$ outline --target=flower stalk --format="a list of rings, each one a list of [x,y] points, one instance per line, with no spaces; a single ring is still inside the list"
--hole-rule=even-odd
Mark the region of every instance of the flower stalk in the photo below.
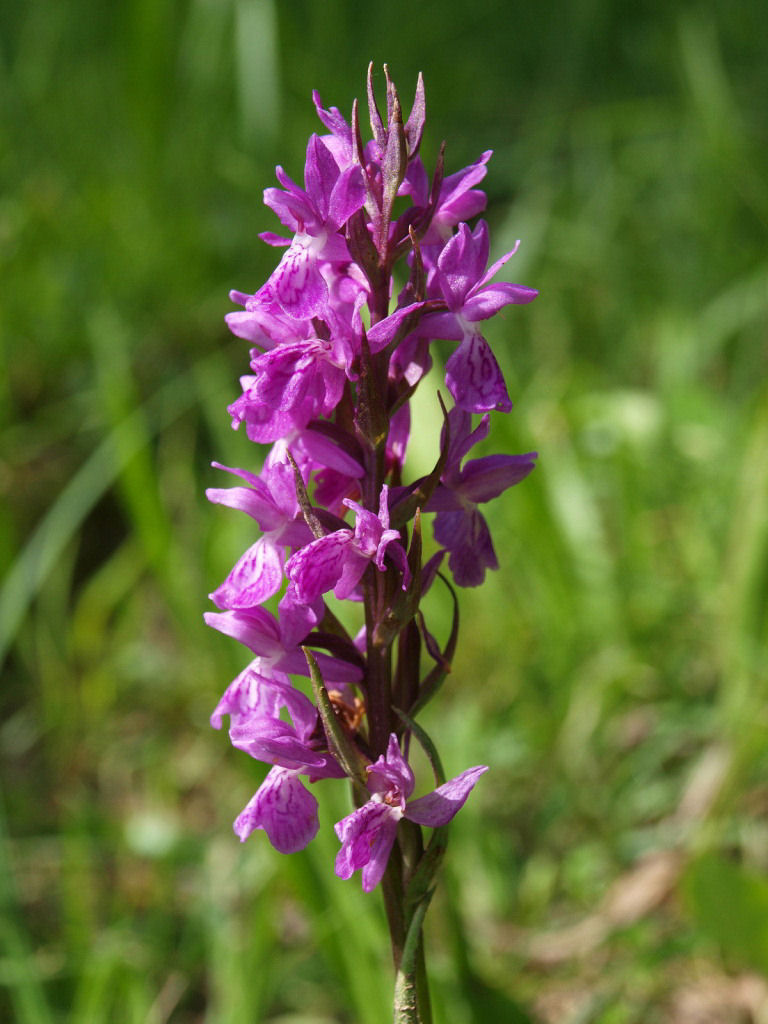
[[[498,497],[534,469],[536,454],[466,456],[489,433],[491,412],[509,413],[511,405],[502,373],[480,326],[508,305],[529,303],[537,294],[532,288],[493,280],[517,247],[489,266],[489,228],[478,217],[487,201],[479,188],[491,153],[446,176],[443,145],[431,179],[418,154],[427,111],[421,75],[407,120],[386,66],[386,112],[377,106],[371,66],[366,91],[372,138],[363,142],[357,102],[349,120],[313,95],[324,133],[308,140],[303,188],[277,167],[278,188],[266,188],[264,198],[287,230],[285,236],[265,233],[263,240],[285,251],[267,282],[253,293],[231,293],[242,309],[227,316],[228,327],[252,346],[241,395],[228,407],[234,429],[243,426],[252,442],[271,445],[259,472],[217,466],[239,479],[235,486],[208,490],[210,500],[239,510],[254,519],[261,533],[210,597],[219,610],[206,614],[207,623],[251,649],[252,661],[224,692],[210,720],[219,729],[227,715],[232,745],[270,766],[268,775],[233,825],[241,842],[260,829],[283,854],[303,849],[319,830],[318,804],[309,787],[324,779],[348,779],[355,807],[334,827],[340,843],[334,870],[344,880],[360,870],[364,892],[381,886],[389,925],[395,976],[395,1024],[432,1024],[422,928],[447,844],[447,827],[488,767],[474,765],[447,781],[435,745],[416,719],[450,673],[459,635],[459,604],[454,587],[476,587],[499,562],[480,506]],[[446,362],[444,385],[451,407],[437,390],[444,423],[433,470],[409,480],[406,451],[411,430],[410,398],[430,371],[432,346],[445,341],[456,345]],[[438,575],[454,603],[451,632],[442,645],[430,632],[423,602]],[[416,779],[408,758],[413,741],[422,747],[433,769],[435,789],[415,798]],[[359,629],[353,637],[343,625],[357,610]],[[352,615],[337,616],[339,602],[351,602]],[[431,518],[434,546],[423,532]],[[264,606],[277,600],[276,616]]]

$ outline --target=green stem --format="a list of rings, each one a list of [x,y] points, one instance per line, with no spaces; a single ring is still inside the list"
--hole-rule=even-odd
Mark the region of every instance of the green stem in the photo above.
[[[392,711],[391,645],[375,642],[375,628],[379,615],[379,594],[384,581],[374,566],[369,566],[363,579],[367,643],[366,703],[369,726],[369,741],[373,759],[385,754],[390,734],[393,730]]]
[[[401,822],[397,842],[393,849],[384,879],[384,897],[391,929],[393,956],[395,969],[394,1024],[431,1024],[432,1019],[422,931],[423,921],[434,890],[434,879],[439,866],[444,845],[444,835],[440,833],[438,844],[431,843],[426,856],[424,850],[421,829],[413,823],[405,819]]]
[[[420,932],[416,955],[415,970],[418,1006],[420,1011],[422,1024],[432,1024],[432,1012],[425,956],[423,932]]]
[[[406,934],[406,923],[403,903],[402,864],[402,858],[397,842],[392,850],[382,881],[382,890],[389,929],[393,962],[395,970],[399,969],[402,960]]]
[[[415,908],[409,924],[400,964],[396,971],[394,998],[394,1024],[431,1024],[431,1012],[423,950],[422,924],[431,898],[431,892]]]

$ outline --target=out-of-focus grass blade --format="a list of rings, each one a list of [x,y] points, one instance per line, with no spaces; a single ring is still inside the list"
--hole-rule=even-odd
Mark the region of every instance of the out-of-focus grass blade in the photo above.
[[[42,983],[36,972],[33,957],[19,925],[3,914],[0,918],[0,948],[3,960],[0,985],[8,988],[17,1024],[54,1024],[54,1019],[46,999]]]
[[[199,366],[178,375],[162,387],[141,407],[130,412],[114,427],[59,494],[9,570],[0,593],[0,659],[4,658],[31,601],[66,546],[74,537],[91,509],[111,486],[129,461],[140,451],[147,441],[197,402],[194,384],[195,374],[203,371],[206,364],[214,365],[219,360],[216,355],[201,360]]]
[[[451,945],[453,971],[444,994],[439,997],[444,1009],[444,1020],[458,1019],[458,1014],[450,1011],[455,999],[459,1001],[467,1024],[484,1024],[488,1021],[503,1021],[507,1024],[534,1024],[525,1008],[498,986],[491,983],[477,972],[473,964],[466,922],[462,918],[458,905],[459,891],[455,881],[458,869],[454,866],[445,870],[440,883],[446,889],[443,903],[447,935],[443,936]]]
[[[723,605],[721,650],[722,678],[720,694],[724,720],[734,757],[729,783],[731,788],[740,782],[742,773],[747,772],[755,757],[764,755],[765,741],[763,713],[768,692],[768,393],[763,389],[751,429],[744,447],[737,494],[733,504],[733,516],[729,555],[723,587]]]
[[[14,1008],[16,1024],[54,1024],[54,1018],[48,1002],[41,979],[36,971],[30,944],[21,924],[7,843],[4,801],[0,792],[0,952],[3,962],[0,983],[8,988],[10,1001]]]
[[[216,838],[210,843],[205,865],[204,919],[207,950],[207,983],[210,993],[208,1020],[213,1024],[239,1024],[243,1021],[260,1021],[265,1019],[278,981],[279,966],[273,962],[279,911],[278,900],[274,898],[274,881],[278,866],[271,855],[275,852],[255,844],[245,848],[236,843],[231,835]]]
[[[242,136],[245,143],[252,146],[258,142],[261,148],[268,148],[276,136],[280,118],[279,63],[275,4],[270,0],[237,0],[235,7],[235,38],[239,113]]]
[[[152,434],[145,409],[140,402],[134,386],[130,356],[132,339],[130,333],[111,310],[102,309],[94,312],[88,321],[87,332],[94,356],[98,399],[104,407],[102,413],[114,439],[116,460],[121,466],[119,477],[120,489],[136,534],[145,552],[147,561],[159,577],[166,575],[167,557],[172,528],[158,494],[159,476],[150,445]]]
[[[109,1024],[116,1020],[124,1021],[128,1024],[163,1024],[168,1017],[155,1009],[147,977],[125,958],[131,953],[123,947],[120,936],[104,936],[98,947],[92,949],[84,963],[71,1009],[69,1024]]]
[[[762,876],[714,854],[704,854],[693,862],[686,871],[683,888],[690,909],[704,934],[719,947],[729,959],[768,975],[768,881]]]
[[[302,855],[285,859],[284,868],[311,919],[315,942],[331,970],[342,986],[348,1010],[358,1024],[385,1024],[390,1019],[394,976],[390,974],[389,939],[384,923],[379,893],[364,895],[359,887],[359,875],[344,883],[333,874],[333,864],[339,845],[331,826],[332,820],[338,820],[346,813],[342,793],[338,790],[321,794],[321,819],[325,822],[317,837]]]
[[[680,16],[679,29],[681,64],[703,132],[709,158],[731,182],[764,223],[768,223],[768,196],[763,169],[753,158],[748,142],[745,121],[735,95],[722,57],[720,43],[713,17],[691,9]]]

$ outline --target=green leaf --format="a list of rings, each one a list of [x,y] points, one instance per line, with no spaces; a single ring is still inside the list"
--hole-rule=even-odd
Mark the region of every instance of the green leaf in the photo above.
[[[286,454],[294,472],[297,499],[305,521],[315,539],[323,538],[327,532],[323,527],[312,506],[299,468],[290,451],[286,449]]]
[[[416,620],[412,619],[400,632],[397,643],[397,665],[393,685],[393,702],[395,706],[403,708],[410,708],[413,704],[417,695],[419,686],[421,643],[421,635]]]
[[[418,698],[410,710],[411,716],[415,716],[432,698],[438,691],[450,669],[451,663],[455,653],[458,637],[460,619],[459,614],[459,603],[454,589],[442,573],[437,574],[447,587],[453,600],[453,614],[451,632],[446,646],[442,652],[438,652],[440,657],[437,665],[430,671],[421,684]],[[428,649],[430,648],[430,639],[420,613],[419,619]]]
[[[348,776],[363,789],[366,799],[369,795],[366,786],[367,777],[365,769],[368,762],[344,730],[334,710],[315,659],[310,649],[303,646],[302,649],[308,664],[313,691],[330,750],[337,759]]]
[[[446,780],[444,770],[436,747],[426,731],[403,711],[395,707],[394,711],[412,732],[424,750],[430,762],[435,778],[437,787],[444,784]]]

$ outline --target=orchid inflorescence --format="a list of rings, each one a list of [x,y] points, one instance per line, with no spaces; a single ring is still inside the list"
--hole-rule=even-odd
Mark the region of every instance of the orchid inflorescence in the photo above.
[[[290,237],[264,233],[265,242],[286,249],[276,269],[255,294],[230,293],[243,310],[227,315],[228,328],[253,346],[240,397],[228,407],[235,429],[243,424],[249,440],[272,445],[260,473],[214,465],[240,478],[236,487],[207,490],[209,500],[241,510],[255,520],[262,533],[211,596],[219,611],[205,615],[210,625],[245,644],[256,657],[226,690],[210,721],[218,728],[229,715],[231,743],[272,768],[234,825],[241,840],[262,828],[275,848],[287,854],[304,848],[318,832],[317,802],[304,783],[326,778],[350,778],[357,808],[335,826],[340,843],[335,872],[344,879],[360,868],[366,892],[381,882],[395,851],[399,862],[389,893],[420,875],[424,893],[438,860],[424,848],[420,825],[439,831],[461,808],[485,767],[474,766],[446,783],[433,743],[414,720],[450,669],[458,632],[458,605],[442,561],[458,586],[477,586],[498,562],[481,506],[521,480],[534,468],[536,453],[464,458],[489,432],[490,412],[512,409],[502,372],[481,330],[482,323],[509,304],[529,303],[537,291],[493,278],[518,247],[490,265],[487,223],[467,224],[485,208],[486,196],[479,188],[491,152],[454,174],[444,175],[442,148],[430,180],[419,154],[426,112],[421,75],[410,115],[404,123],[398,95],[386,69],[386,117],[379,114],[369,68],[368,101],[372,139],[363,144],[355,102],[350,122],[314,94],[314,105],[327,134],[312,134],[307,147],[303,189],[277,167],[278,188],[266,188],[263,201],[276,213]],[[445,366],[445,387],[454,401],[449,411],[438,391],[443,424],[440,447],[432,472],[406,483],[405,466],[410,427],[410,399],[432,364],[430,349],[435,340],[458,342]],[[426,626],[419,602],[439,576],[452,593],[455,614],[450,638],[442,650]],[[438,783],[431,793],[411,800],[416,781],[408,759],[413,736],[426,750]],[[362,604],[364,624],[352,637],[335,613],[331,597]],[[437,553],[422,562],[422,517],[433,513]],[[290,675],[310,676],[312,698],[290,681]],[[275,617],[263,605],[282,591]],[[395,268],[403,282],[393,303]]]

